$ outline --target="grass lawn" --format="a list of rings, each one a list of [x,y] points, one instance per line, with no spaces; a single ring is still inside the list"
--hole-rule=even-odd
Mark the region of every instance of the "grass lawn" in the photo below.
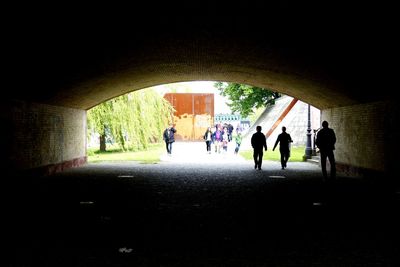
[[[291,150],[291,155],[289,159],[289,162],[299,162],[303,161],[303,157],[305,153],[305,147],[292,147]],[[268,148],[268,150],[264,151],[263,160],[280,161],[280,154],[278,146],[273,152],[272,149]],[[242,150],[244,151],[239,151],[239,154],[245,158],[247,160],[253,160],[253,150]]]
[[[147,164],[151,164],[159,162],[161,154],[165,152],[165,147],[163,143],[158,144],[151,144],[147,150],[139,151],[123,151],[115,147],[109,147],[106,152],[101,152],[97,149],[91,148],[88,149],[88,163],[94,163],[106,161],[137,161],[141,163]]]
[[[108,161],[137,161],[144,164],[153,164],[159,162],[162,154],[165,153],[165,147],[163,142],[159,144],[151,144],[147,150],[130,152],[132,151],[123,151],[115,147],[108,147],[106,152],[101,152],[97,149],[93,148],[88,148],[88,163],[94,163]],[[303,157],[305,153],[305,147],[292,147],[291,152],[291,157],[289,158],[289,162],[299,162],[303,161]],[[280,161],[279,147],[273,151],[269,148],[264,154],[263,159],[266,160],[276,161]],[[253,160],[253,150],[243,150],[238,153],[247,160]]]

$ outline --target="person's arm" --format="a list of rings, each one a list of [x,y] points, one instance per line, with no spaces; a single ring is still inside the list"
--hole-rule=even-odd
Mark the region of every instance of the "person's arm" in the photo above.
[[[267,136],[263,135],[264,139],[263,137],[263,145],[265,149],[266,152],[267,150],[266,137]]]
[[[272,151],[274,151],[276,147],[279,142],[279,135],[273,147]]]

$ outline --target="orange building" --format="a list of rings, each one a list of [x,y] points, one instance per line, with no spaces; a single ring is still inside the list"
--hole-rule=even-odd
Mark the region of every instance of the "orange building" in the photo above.
[[[163,96],[164,98],[169,101],[176,111],[173,115],[173,121],[177,130],[175,136],[176,140],[191,141],[196,141],[203,140],[203,136],[207,128],[214,125],[214,94],[192,93],[168,93]]]

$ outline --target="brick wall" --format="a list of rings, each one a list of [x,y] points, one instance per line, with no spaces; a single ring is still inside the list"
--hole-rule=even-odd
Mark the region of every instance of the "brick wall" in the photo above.
[[[398,132],[395,127],[398,122],[399,114],[399,110],[395,103],[386,101],[387,102],[379,102],[341,107],[323,110],[322,113],[321,121],[325,120],[329,122],[329,127],[334,129],[337,136],[335,155],[338,165],[344,170],[360,174],[379,172],[388,172],[392,173],[396,164],[396,155],[399,152],[395,152],[398,142],[397,138]]]
[[[8,108],[3,109],[2,115],[5,126],[1,135],[3,148],[5,148],[2,163],[5,167],[17,170],[40,169],[44,172],[47,173],[82,164],[86,161],[86,111],[82,110],[18,101],[12,101],[7,103]]]

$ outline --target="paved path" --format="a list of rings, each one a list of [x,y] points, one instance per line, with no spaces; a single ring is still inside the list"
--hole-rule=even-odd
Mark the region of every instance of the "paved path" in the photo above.
[[[235,145],[232,141],[228,147],[227,152],[223,151],[216,153],[213,146],[210,155],[206,150],[206,146],[204,142],[174,142],[171,156],[166,153],[161,156],[161,161],[157,167],[153,166],[151,168],[155,170],[160,168],[165,170],[176,169],[176,172],[193,172],[193,170],[212,169],[217,170],[214,175],[229,173],[230,177],[235,177],[238,175],[242,175],[250,176],[254,175],[254,165],[253,160],[247,160],[238,154],[234,154]],[[288,162],[288,168],[282,171],[280,161],[273,161],[263,160],[262,171],[268,177],[279,177],[283,175],[285,177],[311,177],[318,178],[321,174],[320,167],[315,164],[308,162]],[[125,163],[118,165],[120,167],[125,166],[129,166],[133,163]],[[108,164],[110,169],[117,165]]]
[[[236,145],[234,142],[230,142],[228,146],[228,150],[223,152],[222,148],[220,153],[216,153],[213,144],[212,146],[212,150],[210,155],[206,150],[206,146],[205,142],[174,142],[171,155],[165,154],[161,156],[161,161],[169,162],[190,163],[196,163],[203,164],[219,162],[230,163],[235,163],[242,162],[242,163],[246,161],[242,156],[234,154],[234,150]]]
[[[329,266],[400,266],[400,219],[397,215],[400,208],[400,193],[389,188],[381,188],[357,179],[339,176],[337,182],[327,185],[321,184],[321,172],[318,166],[305,162],[289,162],[287,170],[281,170],[279,162],[266,161],[263,165],[263,171],[254,170],[252,162],[230,154],[206,154],[204,143],[183,143],[175,142],[172,157],[164,156],[162,162],[155,164],[143,164],[136,162],[114,162],[90,164],[49,177],[15,180],[15,186],[5,187],[6,210],[2,213],[5,232],[1,238],[5,246],[1,266],[182,266]]]

